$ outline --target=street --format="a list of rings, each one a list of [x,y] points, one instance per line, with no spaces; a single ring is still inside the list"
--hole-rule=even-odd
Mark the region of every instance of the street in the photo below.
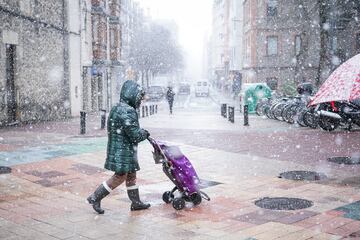
[[[159,108],[157,114],[140,119],[141,126],[150,131],[152,137],[179,146],[181,150],[190,160],[200,177],[202,190],[212,198],[195,207],[188,202],[184,210],[178,211],[161,200],[163,192],[171,190],[173,185],[163,172],[160,165],[155,165],[152,157],[150,144],[143,142],[139,145],[139,155],[141,170],[138,174],[138,182],[143,200],[152,203],[150,210],[130,212],[125,187],[121,186],[101,203],[106,211],[104,215],[97,215],[85,200],[98,184],[107,179],[111,173],[103,169],[107,139],[105,130],[99,129],[100,120],[98,116],[89,116],[87,133],[79,136],[79,119],[57,122],[50,122],[0,129],[0,166],[12,166],[12,174],[0,174],[0,239],[219,239],[319,239],[360,239],[360,190],[359,165],[344,165],[328,162],[327,158],[337,156],[358,156],[360,147],[360,131],[347,132],[340,129],[332,133],[299,127],[251,115],[249,120],[250,126],[243,126],[243,117],[237,111],[234,124],[220,116],[220,102],[225,100],[215,93],[210,97],[198,98],[192,95],[177,96],[174,103],[174,113],[170,116],[166,101],[157,102]],[[284,197],[306,199],[313,204],[308,208],[296,210],[272,210],[260,208],[253,203],[267,197]],[[281,173],[294,170],[313,171],[326,175],[323,179],[312,181],[297,181],[278,178]]]
[[[360,0],[279,1],[275,0],[172,0],[7,0],[0,3],[0,240],[109,240],[114,239],[155,240],[360,240]]]

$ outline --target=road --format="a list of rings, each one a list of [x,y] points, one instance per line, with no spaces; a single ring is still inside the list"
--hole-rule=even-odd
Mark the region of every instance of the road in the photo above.
[[[171,204],[165,204],[162,200],[163,192],[173,189],[173,184],[162,171],[161,165],[155,165],[151,155],[152,147],[145,141],[140,143],[138,149],[141,168],[138,177],[142,200],[153,204],[149,211],[130,212],[125,186],[121,186],[101,202],[107,213],[98,216],[84,200],[102,182],[113,173],[103,170],[107,139],[105,130],[99,129],[100,121],[99,116],[89,115],[86,135],[79,135],[79,119],[70,119],[66,121],[51,122],[0,129],[0,166],[12,166],[12,173],[0,175],[0,238],[8,240],[33,239],[55,240],[60,239],[204,239],[281,239],[285,240],[316,239],[356,239],[360,234],[360,189],[359,165],[340,165],[328,162],[327,158],[333,156],[349,156],[359,154],[360,131],[347,132],[340,129],[332,133],[299,127],[250,115],[250,126],[243,126],[243,117],[236,111],[235,124],[221,117],[219,103],[227,100],[214,92],[210,98],[197,98],[193,96],[176,96],[174,114],[170,115],[166,102],[159,102],[158,114],[140,118],[140,125],[148,130],[155,139],[178,145],[194,166],[201,180],[203,189],[211,198],[211,202],[204,201],[196,208],[189,202],[182,211],[175,211]],[[269,197],[300,198],[311,202],[312,206],[297,210],[272,210],[260,208],[253,203]],[[292,170],[316,171],[325,174],[327,178],[316,181],[294,181],[278,178],[280,173]]]

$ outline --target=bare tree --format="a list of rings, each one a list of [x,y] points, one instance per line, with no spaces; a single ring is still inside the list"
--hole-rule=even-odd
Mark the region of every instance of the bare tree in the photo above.
[[[333,51],[329,45],[329,39],[331,35],[336,35],[335,29],[345,29],[352,20],[360,17],[360,0],[318,0],[319,9],[320,25],[320,39],[319,60],[319,64],[316,79],[316,85],[319,86],[322,82],[323,76],[326,75],[326,77],[333,68],[332,58],[335,57],[334,54],[341,54]],[[343,57],[339,57],[341,61],[344,61]]]
[[[183,69],[183,58],[180,47],[178,45],[176,40],[169,30],[159,24],[150,23],[149,25],[145,25],[142,29],[135,33],[133,44],[130,51],[129,58],[129,62],[134,68],[142,73],[142,84],[148,86],[150,73],[153,76],[160,73],[170,73],[178,69]]]
[[[322,76],[322,74],[326,67],[328,67],[331,63],[327,53],[328,53],[328,32],[330,28],[330,24],[328,20],[328,17],[330,6],[329,0],[318,0],[320,25],[320,40],[319,59],[319,63],[316,76],[315,85],[318,86],[321,84]]]
[[[304,72],[309,66],[309,51],[310,35],[314,33],[314,29],[309,28],[309,26],[313,26],[313,18],[316,14],[318,10],[318,1],[310,4],[308,0],[298,0],[299,7],[300,11],[300,16],[303,20],[297,28],[300,30],[301,45],[300,50],[296,55],[295,74],[295,78],[298,83],[303,81]]]

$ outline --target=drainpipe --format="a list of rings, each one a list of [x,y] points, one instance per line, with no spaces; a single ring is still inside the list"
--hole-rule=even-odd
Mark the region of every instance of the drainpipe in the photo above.
[[[67,12],[67,8],[68,6],[66,0],[62,0],[62,15],[63,43],[64,48],[63,51],[63,101],[61,102],[66,103],[67,101],[66,107],[68,107],[64,109],[65,116],[63,117],[70,117],[71,115],[70,89],[69,74],[69,36],[68,29]]]

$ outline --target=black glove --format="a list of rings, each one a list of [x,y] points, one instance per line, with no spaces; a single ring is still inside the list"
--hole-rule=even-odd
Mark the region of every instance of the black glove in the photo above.
[[[146,139],[150,137],[150,133],[146,130],[143,131],[145,131]]]

